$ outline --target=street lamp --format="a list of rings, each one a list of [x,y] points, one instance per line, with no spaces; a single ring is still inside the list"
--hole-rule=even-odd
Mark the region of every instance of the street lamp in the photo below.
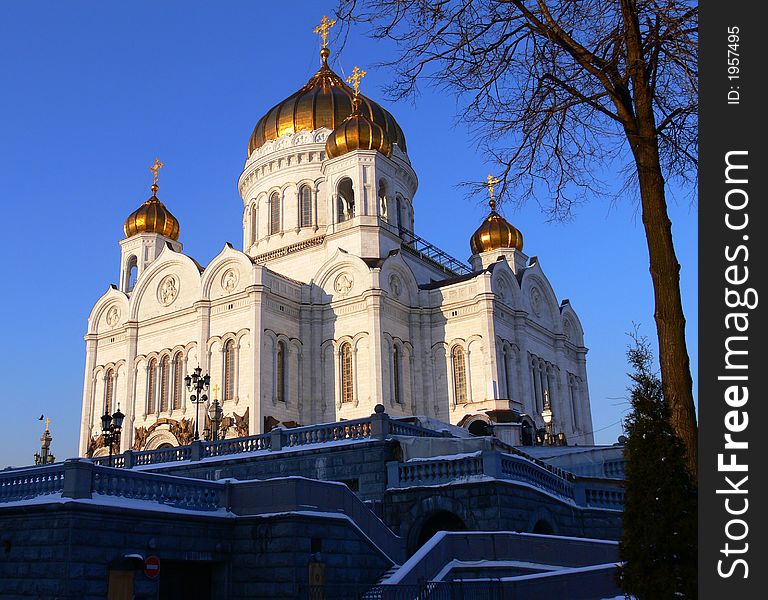
[[[208,409],[208,414],[211,421],[211,440],[217,442],[220,425],[223,415],[223,410],[218,399],[215,396]],[[214,395],[217,397],[218,385],[214,385]]]
[[[545,425],[545,444],[550,446],[553,442],[553,437],[552,433],[553,427],[553,414],[550,403],[548,390],[544,390],[544,409],[541,414]]]
[[[101,417],[102,427],[102,434],[104,437],[104,443],[108,445],[109,449],[109,466],[112,466],[113,444],[120,439],[120,435],[122,430],[122,426],[125,415],[121,412],[118,404],[116,412],[111,415],[107,412]]]
[[[195,404],[196,408],[195,424],[194,441],[199,440],[199,429],[198,425],[199,417],[199,405],[206,402],[209,398],[203,392],[208,390],[210,382],[210,375],[202,375],[202,370],[199,366],[194,369],[194,374],[185,376],[185,383],[189,392],[196,392],[190,396],[190,400]]]

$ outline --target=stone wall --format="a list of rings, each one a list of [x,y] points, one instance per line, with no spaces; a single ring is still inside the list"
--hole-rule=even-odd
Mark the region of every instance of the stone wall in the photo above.
[[[135,511],[78,502],[60,502],[19,507],[0,507],[0,536],[2,540],[0,578],[3,599],[24,598],[102,600],[106,598],[109,566],[129,554],[156,555],[163,560],[200,560],[222,566],[229,555],[226,550],[233,522],[227,519],[194,515],[185,515],[146,511]],[[139,573],[135,580],[137,597],[153,597],[157,584]],[[215,579],[226,580],[225,569],[221,566],[213,571]],[[227,598],[221,594],[212,598]]]
[[[382,500],[386,487],[386,462],[393,460],[398,444],[393,441],[367,441],[335,446],[331,444],[310,450],[264,453],[249,459],[236,459],[165,465],[151,470],[168,474],[206,479],[234,478],[240,480],[265,479],[288,476],[299,476],[326,481],[336,481],[346,483],[363,500]]]
[[[104,600],[107,596],[109,568],[123,562],[126,555],[156,556],[160,558],[160,578],[152,581],[143,574],[140,563],[135,564],[134,593],[136,598],[171,600],[172,595],[158,593],[164,565],[184,563],[189,568],[211,568],[212,599],[250,599],[295,598],[299,586],[309,584],[309,564],[314,550],[316,560],[325,564],[325,579],[328,584],[372,585],[393,564],[350,521],[338,515],[313,515],[291,514],[239,517],[159,512],[110,507],[81,502],[54,503],[0,508],[0,556],[0,595],[3,599],[30,598],[69,600]]]
[[[388,490],[385,495],[383,505],[383,519],[396,533],[406,539],[409,554],[415,551],[420,534],[429,518],[439,513],[455,515],[460,519],[468,530],[534,532],[537,524],[546,523],[552,530],[536,532],[570,536],[603,539],[618,539],[621,534],[621,512],[615,511],[580,508],[526,486],[500,480],[489,480]]]

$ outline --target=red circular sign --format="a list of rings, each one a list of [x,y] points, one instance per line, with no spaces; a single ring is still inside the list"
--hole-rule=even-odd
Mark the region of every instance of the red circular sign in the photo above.
[[[146,558],[145,563],[144,574],[149,578],[153,579],[159,576],[160,570],[160,561],[157,556],[151,555]]]

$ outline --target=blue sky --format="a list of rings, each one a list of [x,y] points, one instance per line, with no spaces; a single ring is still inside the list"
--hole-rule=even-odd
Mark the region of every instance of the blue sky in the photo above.
[[[0,240],[0,306],[5,324],[0,356],[5,382],[4,416],[0,430],[0,466],[29,464],[39,445],[41,412],[52,418],[53,450],[59,460],[76,454],[81,404],[86,320],[93,303],[118,277],[123,220],[149,195],[150,167],[156,155],[164,161],[159,196],[179,220],[184,251],[206,265],[228,240],[240,249],[242,204],[236,186],[254,124],[271,106],[300,87],[318,67],[319,42],[311,29],[334,4],[321,2],[132,2],[52,1],[0,2],[0,184],[5,230]],[[569,224],[549,224],[535,202],[503,214],[524,233],[526,254],[538,256],[560,300],[569,297],[585,328],[595,437],[599,443],[612,443],[621,432],[619,422],[627,408],[625,351],[633,321],[653,340],[653,301],[644,236],[636,199],[628,195],[613,203],[600,199],[584,205]],[[455,187],[463,181],[483,180],[490,170],[464,126],[456,123],[457,106],[451,97],[425,88],[415,103],[384,104],[394,114],[408,138],[409,154],[421,184],[414,200],[416,232],[463,261],[469,257],[469,237],[488,210]],[[668,198],[679,258],[694,378],[697,374],[697,215],[686,194]],[[342,54],[332,56],[335,71],[347,75],[356,64],[369,71],[363,85],[364,93],[381,101],[392,74],[374,67],[395,49],[354,32]],[[610,165],[606,170],[616,174],[622,165]]]

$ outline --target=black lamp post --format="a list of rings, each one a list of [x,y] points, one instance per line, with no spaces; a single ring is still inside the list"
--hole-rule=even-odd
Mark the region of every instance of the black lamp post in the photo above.
[[[199,405],[206,402],[208,398],[204,392],[208,390],[210,382],[210,375],[202,375],[202,370],[199,366],[194,369],[194,374],[185,376],[185,383],[189,391],[194,393],[190,396],[190,400],[196,405],[196,413],[194,439],[195,441],[199,440],[199,429],[198,425],[199,419]]]
[[[119,410],[119,403],[116,412],[111,415],[107,412],[101,417],[102,425],[102,433],[104,437],[104,442],[109,446],[109,466],[112,466],[113,444],[120,439],[120,435],[122,430],[122,426],[125,415]]]

